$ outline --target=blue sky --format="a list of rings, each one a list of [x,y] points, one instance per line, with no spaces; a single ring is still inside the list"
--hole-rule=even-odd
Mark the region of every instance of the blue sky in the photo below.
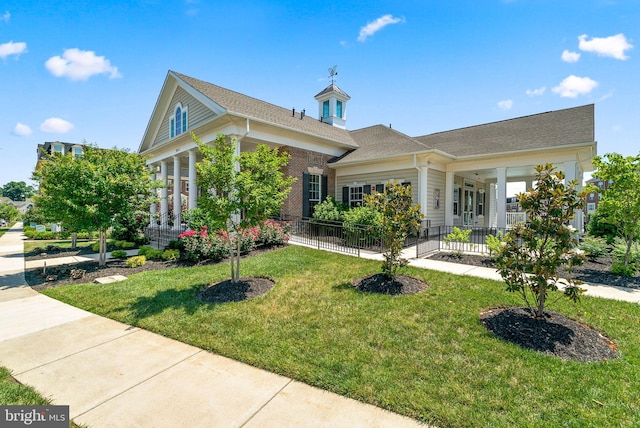
[[[633,156],[640,152],[640,67],[640,0],[592,0],[570,1],[543,0],[391,1],[241,1],[176,0],[172,1],[0,1],[0,184],[29,179],[35,163],[37,145],[45,141],[88,142],[103,147],[117,147],[137,150],[166,75],[170,69],[285,107],[316,113],[314,95],[328,85],[328,68],[337,65],[337,84],[351,96],[347,114],[348,130],[385,123],[411,137],[590,103],[596,104],[596,136],[599,154],[615,152]]]

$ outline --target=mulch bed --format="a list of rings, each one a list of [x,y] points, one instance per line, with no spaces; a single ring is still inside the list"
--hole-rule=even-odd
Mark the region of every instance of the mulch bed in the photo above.
[[[234,283],[230,280],[226,280],[216,283],[196,292],[196,297],[205,302],[212,303],[218,303],[237,302],[257,297],[265,294],[275,285],[274,281],[268,278],[262,277],[243,277]]]
[[[609,360],[617,357],[615,343],[597,331],[586,325],[558,313],[545,311],[543,319],[536,319],[531,309],[527,307],[511,307],[490,309],[480,314],[480,318],[485,327],[499,338],[516,344],[522,347],[565,360],[575,360],[581,362],[596,362]]]
[[[558,269],[558,275],[563,278],[579,280],[588,284],[605,285],[633,288],[640,288],[640,274],[637,274],[633,277],[628,277],[617,275],[610,272],[612,261],[610,256],[604,257],[600,257],[594,261],[586,261],[583,265],[574,267],[570,271],[563,269]],[[465,254],[458,255],[453,253],[443,252],[439,252],[429,256],[429,259],[465,264],[484,267],[494,267],[491,258],[485,255]]]
[[[382,274],[378,273],[353,280],[353,286],[359,291],[393,295],[401,295],[416,294],[427,289],[428,285],[425,281],[404,275],[397,275],[393,278],[389,278]]]

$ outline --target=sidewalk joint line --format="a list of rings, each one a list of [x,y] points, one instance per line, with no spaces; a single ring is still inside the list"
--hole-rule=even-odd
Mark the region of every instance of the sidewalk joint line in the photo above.
[[[258,409],[251,415],[250,415],[246,421],[239,426],[239,428],[241,428],[245,426],[259,413],[269,404],[288,386],[293,382],[293,379],[289,379],[289,381],[281,388],[268,400]]]

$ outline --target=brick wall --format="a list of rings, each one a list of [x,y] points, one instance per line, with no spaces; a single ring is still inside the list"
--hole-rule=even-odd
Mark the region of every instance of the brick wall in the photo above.
[[[281,210],[281,215],[284,219],[302,217],[303,191],[303,172],[308,172],[309,167],[322,169],[322,174],[328,176],[327,180],[328,184],[327,194],[331,196],[335,197],[335,171],[327,167],[327,163],[333,156],[321,153],[286,146],[279,149],[290,154],[289,164],[284,169],[284,173],[298,179],[293,185],[290,193]]]

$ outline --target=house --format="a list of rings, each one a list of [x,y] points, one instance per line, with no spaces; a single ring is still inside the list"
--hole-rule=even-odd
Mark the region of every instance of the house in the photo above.
[[[590,191],[586,196],[585,207],[584,211],[587,216],[592,214],[596,211],[602,195],[601,191],[607,189],[614,182],[611,180],[606,180],[595,178],[591,178],[585,182],[585,186],[588,187],[592,186],[598,189],[600,191]]]
[[[317,115],[285,108],[170,70],[166,77],[140,145],[139,153],[146,157],[151,173],[164,182],[179,176],[172,181],[173,205],[179,205],[184,197],[190,210],[197,206],[196,163],[200,158],[191,136],[192,131],[205,143],[214,140],[217,133],[228,134],[237,140],[237,152],[254,150],[261,143],[290,153],[291,158],[285,172],[298,179],[281,211],[281,217],[290,219],[311,216],[315,205],[330,195],[352,206],[362,203],[365,194],[384,188],[385,182],[394,181],[411,185],[414,200],[419,203],[426,220],[424,224],[471,227],[506,227],[508,220],[506,187],[508,182],[524,182],[529,189],[535,177],[534,166],[550,162],[565,174],[567,180],[577,179],[581,184],[583,173],[593,170],[591,159],[596,153],[597,145],[594,138],[594,104],[587,105],[426,135],[411,137],[387,126],[377,125],[355,130],[347,130],[347,113],[350,96],[333,82],[314,97],[318,104]],[[174,228],[181,228],[180,212],[169,219],[169,193],[163,189],[160,206],[151,206],[151,227],[156,225],[155,214],[159,211],[161,226],[173,219]],[[582,213],[578,213],[576,225],[582,225]]]
[[[76,157],[81,156],[84,151],[84,145],[80,144],[56,141],[54,142],[45,142],[37,146],[37,163],[35,169],[38,170],[41,161],[54,154],[54,153],[58,153],[63,155],[72,154]]]

